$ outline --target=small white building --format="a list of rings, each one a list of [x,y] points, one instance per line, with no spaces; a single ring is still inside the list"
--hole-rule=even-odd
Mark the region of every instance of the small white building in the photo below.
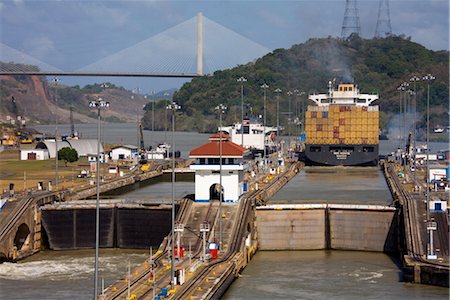
[[[114,161],[122,160],[137,161],[139,157],[139,148],[135,146],[131,145],[124,145],[122,146],[118,146],[111,149],[111,159]]]
[[[20,155],[21,160],[44,160],[49,159],[49,154],[48,150],[44,149],[27,149],[25,150],[21,150]]]
[[[214,135],[209,138],[209,142],[192,150],[189,154],[189,157],[197,161],[190,165],[190,169],[195,170],[195,201],[202,202],[208,202],[213,199],[220,199],[220,192],[224,193],[222,198],[224,202],[236,202],[244,192],[244,185],[243,180],[245,171],[249,165],[244,161],[244,157],[250,153],[248,149],[241,146],[230,141],[230,136],[223,133]],[[220,152],[222,152],[222,189],[220,186]],[[219,150],[222,145],[222,151]]]
[[[105,153],[100,153],[100,163],[108,163],[110,156],[109,158],[109,154]],[[88,162],[96,162],[97,160],[97,154],[88,154],[87,156]]]
[[[443,165],[432,165],[431,167],[430,165],[429,171],[428,182],[433,183],[440,180],[441,178],[445,178],[447,174],[447,166]]]
[[[429,208],[431,212],[446,212],[447,210],[447,202],[442,200],[438,198],[435,198],[431,199],[429,204]]]

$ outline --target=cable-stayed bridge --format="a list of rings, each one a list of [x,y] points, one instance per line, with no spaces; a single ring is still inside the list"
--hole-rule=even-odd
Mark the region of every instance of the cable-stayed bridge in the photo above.
[[[12,62],[15,64],[0,64],[0,75],[31,75],[84,76],[161,77],[195,77],[213,73],[215,71],[234,67],[238,65],[247,63],[270,52],[269,49],[203,16],[201,13],[194,17],[145,40],[102,58],[85,66],[72,70],[52,66],[51,62],[45,62],[31,56],[22,51],[17,50],[0,42],[0,62]],[[29,65],[37,66],[38,68],[33,68]]]

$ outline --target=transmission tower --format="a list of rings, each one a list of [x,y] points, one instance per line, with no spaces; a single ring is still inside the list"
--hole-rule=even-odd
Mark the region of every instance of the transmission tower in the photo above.
[[[378,17],[376,26],[375,37],[377,38],[384,37],[392,35],[392,31],[390,18],[389,5],[389,1],[387,0],[380,0],[379,5]]]
[[[346,4],[344,18],[342,28],[341,37],[344,39],[348,37],[353,33],[357,33],[360,37],[361,33],[361,30],[360,23],[357,6],[357,1],[355,0],[346,0]]]

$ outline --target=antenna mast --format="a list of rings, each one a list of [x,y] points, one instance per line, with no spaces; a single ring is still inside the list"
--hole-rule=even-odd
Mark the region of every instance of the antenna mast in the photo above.
[[[390,17],[389,4],[389,0],[380,0],[379,2],[379,6],[378,17],[376,26],[375,37],[376,38],[386,37],[392,35],[392,31]]]
[[[341,34],[341,38],[345,39],[345,38],[349,37],[352,33],[356,33],[359,36],[361,36],[361,30],[360,23],[357,6],[357,1],[355,0],[346,0],[346,4],[344,17]]]

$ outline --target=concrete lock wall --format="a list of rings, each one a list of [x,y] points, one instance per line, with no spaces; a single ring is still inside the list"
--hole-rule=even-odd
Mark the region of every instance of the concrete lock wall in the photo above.
[[[100,222],[99,245],[103,248],[147,248],[151,246],[158,247],[164,238],[170,231],[171,221],[170,217],[171,213],[171,209],[127,208],[100,208]],[[42,211],[42,222],[45,230],[49,248],[55,250],[60,250],[90,248],[95,248],[95,208],[90,209],[86,208],[78,208],[76,209],[47,209]]]
[[[256,210],[256,222],[258,234],[258,239],[259,249],[264,250],[300,250],[325,249],[325,209],[319,210]]]
[[[390,252],[394,250],[394,242],[390,237],[390,231],[393,224],[394,211],[368,211],[346,210],[330,210],[329,214],[330,234],[330,245],[332,249],[355,250],[360,250],[386,252]]]
[[[303,209],[271,210],[257,209],[256,214],[259,250],[296,250],[331,249],[377,251],[391,252],[396,250],[396,228],[394,220],[395,211],[379,211],[332,209]]]

